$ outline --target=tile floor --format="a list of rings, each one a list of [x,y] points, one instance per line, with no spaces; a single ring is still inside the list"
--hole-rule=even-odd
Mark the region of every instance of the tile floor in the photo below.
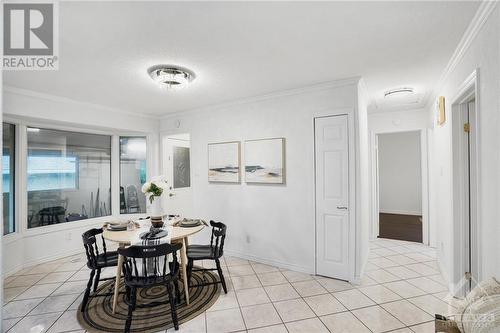
[[[224,269],[230,290],[227,295],[222,294],[214,305],[203,314],[181,326],[179,332],[222,333],[227,332],[272,333],[291,332],[331,332],[376,333],[380,332],[417,333],[434,332],[433,317],[434,313],[453,314],[459,301],[450,297],[436,262],[434,249],[415,243],[384,239],[378,239],[370,243],[371,250],[366,268],[366,273],[360,286],[341,281],[282,269],[233,257],[224,258]],[[81,254],[46,264],[25,269],[5,279],[3,319],[3,332],[14,333],[38,333],[83,332],[76,319],[76,313],[89,273],[85,265],[85,259]],[[115,269],[108,269],[102,276],[112,276]],[[212,265],[209,261],[202,265]]]

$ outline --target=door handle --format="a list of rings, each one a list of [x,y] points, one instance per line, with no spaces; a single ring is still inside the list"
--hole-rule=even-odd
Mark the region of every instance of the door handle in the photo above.
[[[342,210],[346,210],[349,208],[345,206],[337,206],[337,209]]]

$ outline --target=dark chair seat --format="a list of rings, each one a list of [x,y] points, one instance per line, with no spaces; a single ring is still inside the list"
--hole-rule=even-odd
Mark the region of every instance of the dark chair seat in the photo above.
[[[215,259],[215,247],[210,245],[189,245],[187,248],[187,257],[196,260],[211,259]]]
[[[105,253],[97,255],[97,266],[101,268],[117,266],[118,262],[118,255],[117,251],[110,251]]]

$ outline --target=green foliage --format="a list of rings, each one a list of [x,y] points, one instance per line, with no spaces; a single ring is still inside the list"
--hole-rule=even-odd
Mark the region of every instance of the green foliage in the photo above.
[[[150,203],[152,204],[155,198],[161,196],[164,190],[153,183],[151,183],[148,192],[151,193],[149,197]]]

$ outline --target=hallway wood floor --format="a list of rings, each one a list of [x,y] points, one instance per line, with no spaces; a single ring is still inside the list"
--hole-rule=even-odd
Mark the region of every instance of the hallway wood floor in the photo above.
[[[389,214],[385,213],[380,213],[379,218],[379,237],[384,238],[408,241],[417,242],[422,243],[422,217],[415,215]]]

